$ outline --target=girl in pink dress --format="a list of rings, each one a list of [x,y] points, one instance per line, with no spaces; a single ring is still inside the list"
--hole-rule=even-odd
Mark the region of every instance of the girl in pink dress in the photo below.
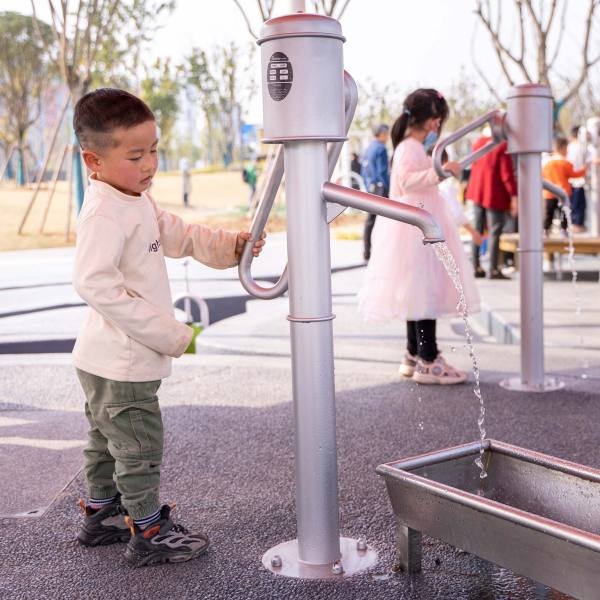
[[[424,245],[421,231],[416,227],[385,218],[378,217],[373,231],[372,250],[364,284],[359,294],[359,310],[366,320],[405,320],[407,324],[407,351],[400,367],[400,374],[422,384],[450,384],[466,381],[466,374],[448,364],[438,350],[436,336],[436,318],[457,316],[458,295],[442,264],[437,258],[432,245]],[[452,215],[443,196],[438,189],[439,179],[425,148],[434,142],[448,114],[448,106],[442,95],[434,89],[418,89],[405,99],[403,112],[393,125],[391,137],[394,150],[391,169],[390,198],[424,209],[432,214],[439,224],[459,268],[469,314],[479,310],[479,295]],[[447,162],[443,167],[457,176],[461,170],[457,162]]]

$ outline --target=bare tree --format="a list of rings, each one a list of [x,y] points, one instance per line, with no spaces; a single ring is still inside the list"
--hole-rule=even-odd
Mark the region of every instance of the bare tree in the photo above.
[[[569,0],[543,0],[537,3],[531,0],[497,0],[477,0],[475,13],[492,43],[503,77],[510,86],[520,82],[534,82],[549,85],[555,95],[560,94],[556,101],[557,111],[575,96],[588,77],[591,68],[600,61],[600,53],[592,40],[592,34],[598,23],[600,0],[587,0],[587,6],[585,10],[580,48],[581,58],[574,77],[570,77],[567,84],[558,71],[557,62],[567,30],[567,24],[572,25],[575,20],[568,13]],[[477,65],[475,58],[476,47],[474,43],[472,50],[475,66],[490,91],[497,96],[493,85]],[[585,0],[581,0],[575,4],[581,9]],[[510,20],[505,19],[507,11],[512,11]]]
[[[243,7],[240,0],[233,0],[243,17],[250,35],[255,39],[258,39],[255,26],[255,18],[260,17],[260,24],[271,18],[275,4],[275,0],[255,0],[255,6],[258,10],[258,13],[254,12],[250,13]],[[315,13],[322,14],[339,19],[343,16],[351,0],[309,0],[308,4],[312,6],[312,9]]]

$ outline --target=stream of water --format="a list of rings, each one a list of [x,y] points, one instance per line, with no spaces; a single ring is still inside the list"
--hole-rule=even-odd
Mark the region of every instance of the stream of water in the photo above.
[[[480,435],[480,442],[479,455],[475,461],[480,470],[480,478],[483,479],[487,477],[487,471],[483,460],[485,451],[484,443],[486,435],[485,424],[485,407],[480,385],[480,372],[478,363],[473,344],[473,335],[468,320],[468,309],[458,267],[454,258],[449,248],[445,242],[433,244],[433,248],[437,257],[442,263],[453,283],[458,293],[459,298],[457,309],[462,319],[464,324],[467,347],[472,364],[475,382],[474,389],[474,394],[478,400],[480,409],[477,421]]]
[[[575,259],[574,261],[575,251],[573,233],[573,228],[571,207],[567,204],[562,203],[561,206],[566,218],[567,224],[568,250],[569,249],[567,256],[569,268],[572,274],[572,278],[571,282],[573,290],[575,305],[575,315],[579,325],[581,326],[582,307],[578,284],[578,273],[575,267]],[[584,342],[580,327],[580,331],[579,346],[583,347]],[[588,369],[587,361],[584,361],[583,368]],[[582,378],[587,380],[587,373],[583,372]]]

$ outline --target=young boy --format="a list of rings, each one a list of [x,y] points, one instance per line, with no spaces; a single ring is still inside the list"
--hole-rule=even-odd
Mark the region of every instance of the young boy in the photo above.
[[[73,281],[75,289],[91,308],[73,350],[74,364],[86,397],[85,410],[89,423],[88,445],[84,451],[86,476],[90,498],[80,502],[86,517],[77,538],[82,544],[92,546],[129,541],[124,557],[134,566],[190,560],[206,551],[210,542],[204,534],[190,534],[184,527],[172,523],[169,506],[159,504],[159,488],[163,443],[163,428],[157,394],[162,379],[170,374],[172,357],[180,357],[192,339],[193,330],[175,319],[164,257],[191,256],[214,269],[235,266],[250,234],[213,231],[203,225],[188,225],[174,215],[160,209],[147,191],[157,170],[157,130],[153,113],[142,101],[127,92],[115,89],[100,89],[82,96],[74,110],[74,127],[86,166],[92,171],[79,221]],[[255,241],[252,252],[257,257],[265,241]]]
[[[568,141],[564,138],[560,137],[555,140],[554,147],[554,153],[549,161],[544,165],[542,173],[543,178],[560,187],[565,191],[570,198],[572,194],[572,189],[569,179],[583,177],[586,172],[585,165],[582,169],[576,170],[571,162],[567,160]],[[555,213],[559,207],[559,199],[554,196],[551,192],[544,191],[544,197],[546,201],[546,211],[544,223],[545,236],[549,235]],[[562,209],[561,227],[563,231],[567,231],[567,220],[564,212]]]

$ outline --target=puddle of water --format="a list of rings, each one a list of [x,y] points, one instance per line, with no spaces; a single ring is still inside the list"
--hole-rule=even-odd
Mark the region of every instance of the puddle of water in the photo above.
[[[433,244],[434,252],[445,268],[458,293],[459,298],[457,309],[464,323],[467,347],[472,364],[475,382],[474,389],[474,394],[479,402],[479,414],[477,420],[480,436],[480,446],[479,455],[475,461],[480,470],[480,478],[485,479],[488,475],[483,461],[485,449],[484,448],[484,441],[486,436],[485,423],[485,407],[480,385],[480,372],[478,363],[473,344],[473,335],[468,320],[468,309],[462,283],[460,279],[459,269],[453,256],[449,248],[445,242]]]

